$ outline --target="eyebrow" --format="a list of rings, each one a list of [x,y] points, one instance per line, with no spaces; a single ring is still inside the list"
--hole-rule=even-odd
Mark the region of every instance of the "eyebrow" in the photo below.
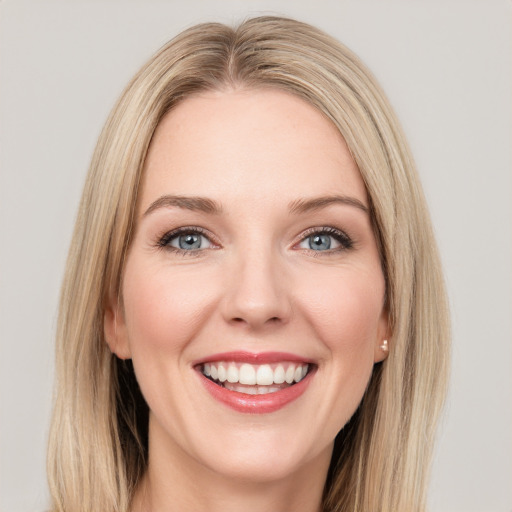
[[[160,208],[169,208],[174,207],[216,215],[222,213],[222,208],[220,204],[213,200],[208,198],[193,196],[164,195],[155,200],[147,209],[142,216],[146,216]],[[335,196],[324,196],[306,199],[299,199],[292,201],[289,205],[290,213],[304,213],[324,208],[333,204],[341,204],[355,207],[368,214],[368,208],[359,199],[348,196],[333,195]]]
[[[355,207],[367,213],[370,212],[368,208],[363,202],[356,198],[348,196],[332,195],[334,196],[324,196],[307,199],[301,199],[295,200],[290,203],[289,208],[291,213],[304,213],[324,208],[333,204],[341,204]]]
[[[207,198],[190,196],[164,195],[155,200],[147,209],[142,216],[147,216],[152,212],[160,208],[165,208],[174,207],[211,214],[220,214],[222,211],[221,205],[213,200]]]

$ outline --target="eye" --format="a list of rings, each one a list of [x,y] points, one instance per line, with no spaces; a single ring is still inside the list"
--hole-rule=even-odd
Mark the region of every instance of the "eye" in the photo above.
[[[353,246],[353,243],[349,236],[337,229],[333,228],[314,228],[308,231],[305,236],[298,245],[299,248],[309,250],[320,252],[331,252],[349,249]]]
[[[185,250],[195,250],[203,248],[207,243],[206,239],[203,235],[196,233],[187,233],[185,234],[181,234],[177,236],[170,240],[169,244],[170,246]]]
[[[159,247],[164,248],[183,253],[199,251],[205,249],[209,249],[214,247],[214,245],[208,237],[204,234],[200,228],[180,228],[180,229],[172,231],[164,235],[158,242]]]

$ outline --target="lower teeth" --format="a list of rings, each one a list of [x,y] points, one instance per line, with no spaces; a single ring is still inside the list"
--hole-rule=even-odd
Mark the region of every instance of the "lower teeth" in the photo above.
[[[229,390],[252,395],[267,394],[274,393],[283,389],[290,386],[290,384],[269,386],[258,386],[242,385],[238,383],[231,383],[227,382],[222,383],[216,382],[217,384],[222,386]]]

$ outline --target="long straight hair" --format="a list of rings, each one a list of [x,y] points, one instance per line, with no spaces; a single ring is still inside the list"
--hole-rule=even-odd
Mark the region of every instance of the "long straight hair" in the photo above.
[[[177,104],[195,93],[209,90],[274,88],[294,94],[319,109],[337,128],[347,143],[367,188],[373,225],[386,282],[386,305],[392,329],[389,358],[376,365],[359,409],[337,436],[323,499],[323,511],[343,512],[417,512],[425,509],[426,489],[436,425],[444,398],[448,367],[449,323],[442,274],[428,212],[412,157],[391,107],[372,75],[353,53],[334,39],[307,24],[284,18],[261,17],[247,20],[235,29],[215,23],[197,25],[183,32],[158,51],[128,85],[110,115],[97,143],[80,205],[62,289],[57,338],[57,375],[55,404],[49,444],[48,470],[53,512],[102,512],[127,511],[147,464],[147,406],[140,393],[130,362],[119,361],[108,349],[103,330],[105,306],[109,298],[119,296],[125,257],[133,236],[135,206],[145,158],[154,132],[163,116]]]

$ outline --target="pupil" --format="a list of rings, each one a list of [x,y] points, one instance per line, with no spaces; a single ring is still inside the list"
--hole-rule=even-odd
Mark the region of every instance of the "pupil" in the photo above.
[[[186,234],[188,235],[183,235],[179,237],[179,245],[181,249],[196,249],[200,248],[201,244],[201,240],[199,235],[193,234]]]
[[[326,250],[330,249],[331,243],[330,236],[328,235],[322,234],[320,235],[315,235],[311,237],[310,236],[310,240],[309,244],[311,249],[316,250]]]

